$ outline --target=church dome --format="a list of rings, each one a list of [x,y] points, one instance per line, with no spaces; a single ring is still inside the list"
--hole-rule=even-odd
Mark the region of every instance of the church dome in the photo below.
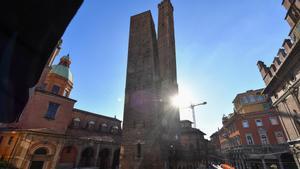
[[[69,55],[65,55],[67,56],[63,56],[60,60],[60,63],[57,65],[52,65],[50,73],[59,75],[60,76],[68,80],[73,83],[73,76],[70,70],[69,66],[71,62],[70,57]]]

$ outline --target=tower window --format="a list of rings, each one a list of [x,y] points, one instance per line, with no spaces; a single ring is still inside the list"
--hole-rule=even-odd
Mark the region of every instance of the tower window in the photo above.
[[[59,93],[60,87],[56,85],[53,85],[52,89],[52,93],[57,94]]]
[[[45,118],[49,119],[53,119],[54,121],[55,117],[55,116],[60,105],[56,103],[50,102],[48,106],[48,108],[47,112],[45,116]]]
[[[137,145],[137,158],[141,158],[141,144],[139,142]]]
[[[2,143],[3,137],[4,136],[0,136],[0,145]]]

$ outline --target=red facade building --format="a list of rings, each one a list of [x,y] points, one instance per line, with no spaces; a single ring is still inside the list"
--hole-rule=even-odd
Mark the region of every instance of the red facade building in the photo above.
[[[257,90],[251,90],[244,93],[241,93],[236,96],[233,102],[234,106],[234,113],[229,114],[228,116],[224,116],[222,120],[223,126],[218,133],[222,153],[224,154],[226,161],[230,163],[239,169],[247,169],[245,168],[258,169],[262,168],[266,169],[272,166],[282,169],[291,169],[295,168],[294,161],[289,151],[289,147],[288,147],[282,126],[279,120],[277,111],[271,106],[270,98],[265,95],[261,95],[262,89]]]
[[[121,139],[121,121],[115,118],[102,115],[74,108],[76,100],[69,98],[71,92],[73,87],[73,76],[70,69],[71,61],[69,54],[60,58],[59,64],[54,65],[52,62],[59,52],[61,43],[60,41],[53,52],[47,64],[37,85],[31,89],[31,93],[30,98],[17,123],[6,124],[2,124],[0,130],[0,159],[19,169],[70,169],[78,167],[94,167],[104,169],[116,169],[119,165],[119,159]]]

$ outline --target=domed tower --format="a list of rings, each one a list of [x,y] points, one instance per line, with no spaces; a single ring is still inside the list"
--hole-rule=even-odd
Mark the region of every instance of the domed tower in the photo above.
[[[45,85],[45,90],[52,93],[63,96],[68,97],[69,97],[71,91],[73,87],[73,77],[71,72],[70,69],[71,60],[69,54],[67,55],[62,57],[60,60],[59,64],[55,65],[52,65],[51,69],[46,78],[44,83]]]
[[[49,65],[49,71],[45,76],[43,81],[40,81],[40,85],[36,87],[33,91],[31,96],[19,120],[19,124],[20,128],[27,129],[46,129],[54,131],[58,133],[65,133],[72,118],[72,114],[74,106],[76,100],[69,98],[70,93],[73,87],[73,77],[70,68],[71,61],[69,54],[61,58],[59,64],[55,65]]]

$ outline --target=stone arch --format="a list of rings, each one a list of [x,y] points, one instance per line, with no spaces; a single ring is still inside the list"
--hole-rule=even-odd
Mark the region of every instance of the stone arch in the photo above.
[[[37,149],[34,151],[35,156],[36,155],[47,155],[48,153],[48,149],[44,148],[45,147],[41,147]]]
[[[46,147],[40,147],[36,148],[33,152],[31,156],[30,166],[29,169],[41,169],[45,168],[45,167],[47,164],[49,151]]]
[[[79,167],[89,167],[93,166],[94,155],[94,151],[92,147],[88,147],[84,149],[81,153],[79,164]]]
[[[97,164],[99,164],[96,166],[99,166],[99,169],[110,169],[111,165],[110,167],[110,157],[111,153],[110,149],[106,148],[104,148],[99,151]]]
[[[119,161],[120,153],[120,149],[117,149],[114,151],[112,165],[112,169],[118,169],[119,167]]]
[[[32,145],[29,151],[30,156],[31,155],[34,155],[35,151],[40,148],[45,148],[47,151],[47,155],[54,155],[56,151],[56,146],[51,143],[42,143],[38,142],[40,143],[36,143]]]
[[[60,154],[59,165],[62,168],[71,168],[75,167],[76,163],[76,159],[77,157],[78,151],[76,147],[71,145],[70,145],[63,147],[63,148]]]

